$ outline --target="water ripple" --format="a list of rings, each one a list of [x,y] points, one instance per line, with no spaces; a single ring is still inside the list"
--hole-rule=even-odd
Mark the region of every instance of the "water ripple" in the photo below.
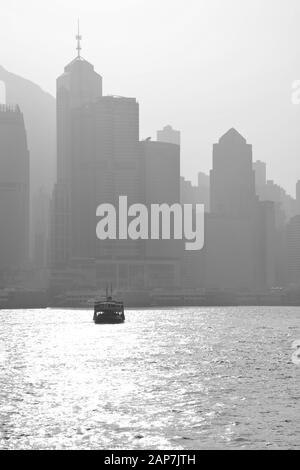
[[[90,311],[53,310],[11,311],[0,311],[0,449],[144,449],[267,448],[300,449],[299,382],[300,368],[293,364],[291,357],[291,342],[300,337],[300,321],[299,308],[219,308],[128,311],[125,325],[93,325]]]

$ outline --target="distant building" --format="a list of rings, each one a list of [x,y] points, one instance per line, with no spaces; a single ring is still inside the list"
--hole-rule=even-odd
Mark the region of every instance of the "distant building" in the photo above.
[[[204,278],[205,274],[204,251],[202,250],[198,252],[194,252],[184,251],[182,259],[182,286],[186,288],[199,288],[203,287],[205,283]],[[189,181],[182,177],[181,178],[181,203],[184,204],[204,204],[205,212],[208,213],[210,209],[210,205],[209,201],[210,197],[210,183],[209,176],[204,173],[198,173],[198,185],[194,185]]]
[[[180,146],[172,143],[144,141],[140,143],[141,152],[144,168],[144,202],[150,209],[150,204],[166,204],[171,205],[180,203]],[[145,280],[147,288],[176,287],[180,286],[180,264],[184,249],[182,240],[148,240],[144,242],[145,270]]]
[[[139,139],[139,106],[136,99],[114,96],[104,96],[99,98],[94,102],[74,110],[72,118],[72,154],[73,164],[71,170],[71,209],[70,216],[71,220],[70,253],[72,263],[81,264],[93,259],[96,264],[96,284],[103,288],[108,282],[112,282],[115,287],[136,287],[144,284],[143,267],[137,266],[143,258],[142,244],[141,240],[109,240],[101,241],[96,238],[96,227],[97,223],[96,210],[100,203],[112,203],[117,209],[119,201],[119,196],[127,196],[128,205],[142,202],[144,188],[142,180],[142,174],[143,170],[140,156]]]
[[[65,68],[65,72],[57,79],[57,135],[58,145],[57,182],[52,200],[52,263],[53,267],[81,269],[88,268],[97,275],[93,283],[101,285],[110,282],[116,283],[119,257],[123,260],[140,257],[139,244],[133,241],[99,241],[96,237],[96,209],[100,203],[111,203],[117,205],[119,195],[128,195],[128,204],[139,201],[139,189],[141,169],[139,155],[139,108],[136,99],[102,95],[102,77],[94,71],[93,66],[79,55]]]
[[[209,199],[210,199],[210,195],[209,176],[204,173],[198,173],[198,185],[193,185],[191,181],[187,180],[183,177],[181,177],[181,204],[204,204],[205,208],[205,212],[209,212],[210,208]]]
[[[276,275],[276,285],[281,286],[286,285],[287,280],[287,274],[286,253],[285,244],[286,226],[294,215],[297,214],[296,200],[286,193],[286,192],[282,187],[271,180],[267,180],[266,173],[266,164],[263,162],[255,162],[253,166],[256,178],[256,191],[261,202],[273,202],[275,213],[276,234],[275,245],[276,247],[274,256]]]
[[[210,190],[211,212],[216,215],[241,216],[246,217],[253,213],[258,200],[255,190],[255,177],[252,165],[252,146],[248,144],[244,138],[235,129],[231,129],[225,134],[213,148],[213,168],[210,175]]]
[[[102,77],[95,72],[93,66],[79,55],[69,64],[65,67],[64,72],[57,80],[57,182],[54,189],[51,206],[51,254],[50,258],[52,266],[67,266],[72,256],[71,228],[72,224],[71,217],[71,208],[75,206],[71,204],[72,181],[72,177],[74,165],[73,158],[73,145],[74,131],[72,127],[72,119],[73,111],[94,101],[98,98],[102,96]],[[83,141],[79,147],[82,148]]]
[[[266,288],[270,288],[284,285],[284,271],[279,270],[281,263],[284,264],[284,252],[282,248],[281,235],[276,229],[275,210],[274,203],[269,201],[264,202],[259,202],[257,211],[255,233],[255,250],[257,257],[257,263],[256,274],[258,282],[257,286],[260,291],[259,287]]]
[[[255,290],[262,290],[273,286],[275,282],[275,272],[272,259],[275,248],[275,230],[274,209],[273,205],[262,205],[256,195],[255,176],[252,164],[252,147],[235,129],[231,129],[214,145],[213,154],[213,168],[211,172],[210,185],[211,213],[206,217],[205,230],[205,283],[207,288],[254,291]]]
[[[297,183],[296,188],[296,207],[297,215],[300,215],[300,179]]]
[[[287,227],[287,261],[288,279],[289,283],[295,285],[300,286],[300,214],[291,219]]]
[[[17,270],[25,266],[28,260],[29,248],[29,175],[30,169],[29,152],[27,144],[27,139],[23,116],[18,106],[14,107],[10,106],[0,105],[0,271],[13,269]]]
[[[267,180],[266,169],[266,163],[259,161],[253,162],[253,168],[255,173],[256,189],[256,193],[261,201],[271,201],[275,204],[276,226],[279,228],[284,229],[286,224],[296,213],[296,203],[295,199],[288,195],[282,187],[271,180]]]
[[[55,163],[56,146],[55,133],[56,129],[55,110],[56,105],[55,98],[49,93],[43,90],[39,85],[34,83],[27,79],[10,72],[0,65],[0,79],[5,86],[6,104],[10,104],[17,103],[22,111],[25,125],[28,145],[30,152],[30,186],[31,198],[42,186],[47,192],[52,191],[55,180]]]
[[[31,202],[30,215],[30,246],[29,250],[31,258],[33,254],[34,237],[33,228],[33,220],[35,216],[33,199],[41,187],[51,195],[55,181],[56,153],[56,119],[55,115],[56,103],[55,99],[50,93],[46,92],[38,85],[25,78],[19,76],[6,70],[0,65],[0,81],[4,84],[6,104],[10,104],[17,103],[22,111],[24,117],[28,146],[30,150],[30,198]]]
[[[162,142],[175,144],[180,146],[181,142],[181,136],[180,131],[176,130],[173,129],[172,126],[168,125],[163,128],[163,130],[161,130],[157,131],[157,141]]]
[[[259,196],[261,190],[265,187],[266,183],[267,176],[266,163],[258,160],[253,163],[253,168],[255,173],[255,177],[256,191]]]
[[[159,142],[139,142],[139,105],[135,98],[102,95],[102,78],[94,70],[93,66],[81,58],[79,45],[79,55],[65,68],[65,72],[57,79],[57,136],[58,142],[57,181],[51,203],[52,286],[59,290],[63,284],[72,290],[77,287],[102,288],[111,282],[116,289],[144,289],[154,285],[170,287],[178,282],[178,251],[168,245],[168,249],[161,249],[160,241],[154,248],[142,240],[121,239],[111,240],[98,240],[96,236],[96,227],[99,220],[96,215],[96,209],[101,203],[112,204],[117,210],[120,196],[127,196],[128,206],[138,203],[146,204],[154,198],[162,202],[180,202],[180,147],[171,143]]]
[[[48,264],[49,249],[49,226],[50,204],[50,198],[48,194],[44,188],[40,188],[40,189],[35,195],[33,199],[33,263],[36,268],[46,268]]]

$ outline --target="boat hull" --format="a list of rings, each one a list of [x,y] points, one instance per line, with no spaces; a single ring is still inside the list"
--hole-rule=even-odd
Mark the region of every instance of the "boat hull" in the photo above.
[[[121,318],[98,318],[100,317],[94,319],[94,321],[95,324],[120,324],[124,323],[125,320]]]

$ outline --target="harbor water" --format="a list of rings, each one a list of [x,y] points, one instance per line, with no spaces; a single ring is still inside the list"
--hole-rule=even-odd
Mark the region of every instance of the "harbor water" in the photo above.
[[[92,320],[93,312],[85,310],[34,310],[0,311],[0,449],[257,449],[300,449],[300,367],[292,362],[292,343],[300,337],[300,308],[228,307],[222,308],[185,308],[126,311],[126,323],[119,325],[95,325]]]

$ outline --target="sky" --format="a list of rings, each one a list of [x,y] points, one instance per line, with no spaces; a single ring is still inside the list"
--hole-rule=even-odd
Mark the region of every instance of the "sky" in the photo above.
[[[94,65],[96,71],[102,75],[104,83],[104,93],[136,97],[140,105],[140,138],[156,137],[156,130],[168,124],[182,131],[182,175],[195,182],[199,171],[209,172],[212,165],[212,146],[229,128],[234,127],[253,145],[253,159],[267,161],[268,178],[282,185],[294,196],[296,180],[300,180],[300,105],[291,104],[292,83],[300,78],[300,0],[46,0],[12,0],[1,3],[0,64],[10,71],[33,81],[55,96],[55,80],[63,71],[64,66],[75,57],[77,18],[80,18],[82,41],[82,56]]]

